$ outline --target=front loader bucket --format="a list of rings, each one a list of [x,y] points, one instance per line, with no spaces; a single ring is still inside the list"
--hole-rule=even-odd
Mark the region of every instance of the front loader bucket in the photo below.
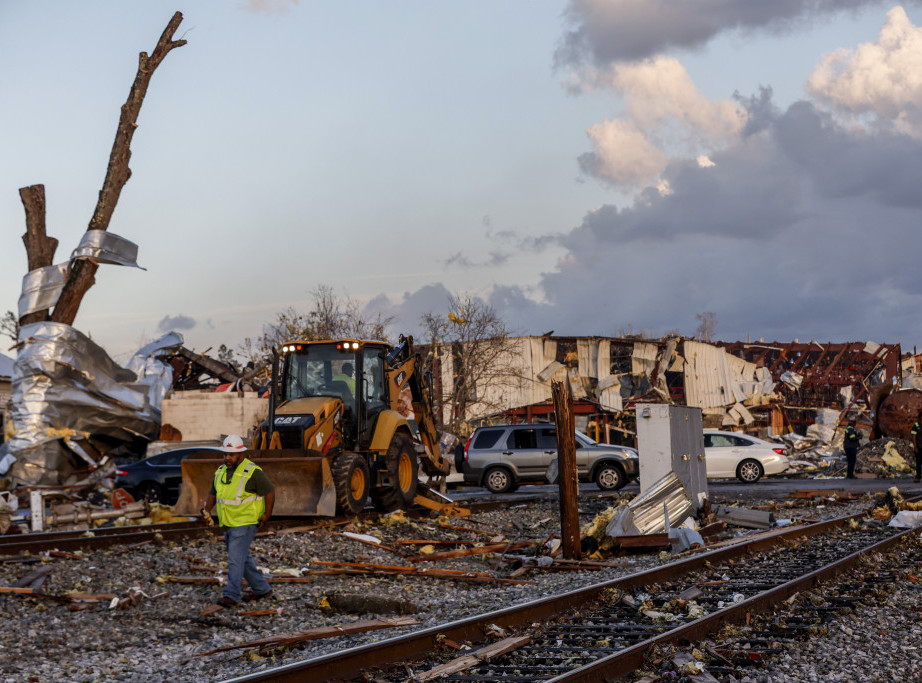
[[[272,516],[334,516],[336,511],[336,495],[328,456],[303,456],[304,451],[268,450],[256,450],[246,452],[246,457],[261,467],[275,487],[275,503]],[[199,458],[192,456],[182,461],[182,482],[179,499],[173,512],[177,515],[197,516],[209,493],[217,468],[223,464],[223,459],[216,459],[208,453]]]

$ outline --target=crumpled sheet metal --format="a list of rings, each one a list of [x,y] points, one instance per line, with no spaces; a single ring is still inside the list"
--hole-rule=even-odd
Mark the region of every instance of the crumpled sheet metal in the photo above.
[[[101,230],[88,230],[82,237],[80,242],[71,255],[71,260],[84,259],[91,259],[99,263],[135,267],[146,270],[137,264],[138,245],[124,238],[110,232]]]
[[[18,308],[20,318],[30,313],[51,308],[57,303],[66,281],[67,272],[72,261],[80,259],[91,259],[99,263],[134,267],[146,270],[137,264],[138,245],[118,235],[102,230],[88,230],[82,237],[77,247],[72,253],[69,262],[32,270],[24,276]]]
[[[66,281],[66,275],[69,264],[63,263],[32,270],[24,276],[22,284],[22,292],[18,302],[18,310],[20,319],[30,313],[52,307],[58,300]]]
[[[666,513],[668,509],[669,523],[670,527],[676,527],[693,515],[695,508],[684,487],[675,472],[669,472],[651,486],[646,492],[635,498],[626,506],[621,508],[606,528],[606,534],[615,537],[622,535],[642,535],[666,532]]]
[[[127,441],[138,435],[152,437],[158,432],[160,420],[160,403],[163,397],[163,374],[149,373],[150,384],[133,371],[118,366],[102,348],[76,329],[62,323],[41,322],[22,326],[19,339],[23,345],[14,364],[12,383],[12,417],[16,430],[9,442],[10,452],[18,459],[11,469],[11,476],[18,484],[59,484],[67,457],[60,439],[92,435],[104,435]]]

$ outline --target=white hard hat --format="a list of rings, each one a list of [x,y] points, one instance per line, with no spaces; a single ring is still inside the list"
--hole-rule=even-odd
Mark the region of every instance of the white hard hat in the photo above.
[[[220,450],[224,452],[239,452],[246,451],[247,449],[241,437],[237,435],[227,435]]]

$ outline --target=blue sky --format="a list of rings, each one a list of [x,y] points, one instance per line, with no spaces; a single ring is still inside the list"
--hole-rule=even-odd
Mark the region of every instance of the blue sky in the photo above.
[[[60,239],[59,263],[76,247],[96,203],[118,118],[142,51],[151,51],[174,10],[185,14],[177,35],[189,43],[170,53],[153,77],[132,146],[132,178],[125,187],[109,230],[137,243],[144,271],[102,265],[74,324],[120,360],[173,324],[195,350],[241,343],[285,307],[308,308],[312,290],[322,284],[398,317],[398,331],[414,332],[419,313],[445,309],[447,291],[473,292],[492,304],[520,333],[613,334],[625,328],[693,334],[698,312],[715,311],[719,337],[921,343],[914,321],[922,312],[914,237],[922,215],[907,178],[918,183],[920,87],[904,74],[922,53],[920,5],[866,1],[792,0],[753,4],[739,0],[682,2],[688,18],[661,0],[322,2],[194,2],[187,7],[166,3],[1,1],[0,7],[0,122],[6,152],[0,165],[0,216],[6,237],[0,257],[1,310],[15,310],[26,265],[18,188],[38,182],[46,185],[48,233]],[[889,73],[890,90],[861,75]]]

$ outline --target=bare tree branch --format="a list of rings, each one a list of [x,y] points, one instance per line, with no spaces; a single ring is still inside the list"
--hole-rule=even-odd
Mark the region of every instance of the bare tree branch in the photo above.
[[[181,12],[176,12],[169,22],[150,57],[146,52],[140,52],[138,70],[127,100],[121,108],[121,114],[104,181],[94,213],[88,226],[88,230],[107,230],[122,189],[131,176],[129,165],[131,155],[130,144],[137,125],[137,119],[153,73],[171,50],[186,44],[185,40],[171,40],[183,18]],[[82,258],[71,265],[65,286],[51,316],[51,320],[72,325],[85,292],[95,283],[94,275],[99,265],[94,262]]]

